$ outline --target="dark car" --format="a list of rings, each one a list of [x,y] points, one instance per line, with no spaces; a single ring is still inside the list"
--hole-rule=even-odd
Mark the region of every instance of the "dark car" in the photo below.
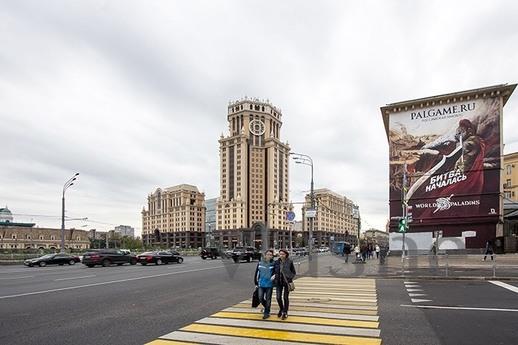
[[[241,261],[245,261],[249,262],[253,260],[260,260],[261,258],[261,252],[257,249],[253,247],[235,247],[231,255],[233,260],[237,263]]]
[[[203,248],[200,253],[201,258],[204,260],[208,258],[215,259],[221,255],[217,247],[207,247],[207,248]]]
[[[146,252],[141,254],[137,256],[137,260],[141,265],[153,264],[158,265],[172,263],[174,262],[182,264],[183,259],[178,252],[172,251],[155,251],[153,252]]]
[[[49,254],[36,258],[24,260],[24,265],[31,267],[36,265],[42,267],[49,265],[65,265],[63,264],[73,265],[77,262],[81,262],[78,256],[62,253],[55,254]]]
[[[93,267],[96,265],[101,265],[105,267],[111,266],[113,264],[122,265],[126,263],[133,265],[137,264],[137,259],[135,255],[127,253],[127,252],[115,249],[102,249],[98,250],[90,250],[83,255],[82,263],[89,267]]]

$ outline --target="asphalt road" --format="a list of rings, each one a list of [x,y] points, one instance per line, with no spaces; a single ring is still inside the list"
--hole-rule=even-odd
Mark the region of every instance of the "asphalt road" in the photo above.
[[[121,266],[88,268],[82,265],[26,268],[20,266],[0,267],[0,344],[142,344],[249,298],[252,291],[252,279],[255,263],[235,264],[231,261],[213,260],[204,261],[197,257],[187,257],[184,263],[159,266]],[[385,279],[381,277],[376,280],[381,333],[384,345],[445,344],[517,344],[518,306],[518,282],[424,280],[412,279]]]
[[[186,257],[184,263],[158,266],[120,266],[87,268],[83,265],[38,267],[31,268],[19,266],[0,267],[0,344],[142,344],[176,328],[180,327],[250,297],[253,283],[252,279],[255,263],[236,264],[219,260],[202,260],[198,257]]]
[[[509,288],[502,287],[488,281],[404,280],[377,279],[379,310],[383,343],[385,345],[447,345],[476,344],[509,345],[518,344],[518,284],[510,282],[498,282]],[[515,291],[508,290],[514,287]]]

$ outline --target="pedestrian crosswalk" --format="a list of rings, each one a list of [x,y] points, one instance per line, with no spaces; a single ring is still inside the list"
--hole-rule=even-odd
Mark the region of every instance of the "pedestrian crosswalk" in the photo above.
[[[276,317],[278,310],[274,292],[270,319],[263,320],[260,308],[251,308],[251,300],[246,300],[163,336],[146,345],[185,345],[190,344],[247,345],[304,344],[381,345],[380,329],[377,305],[376,283],[374,279],[358,279],[318,277],[304,277],[296,280],[296,290],[290,293],[289,317],[285,320]]]

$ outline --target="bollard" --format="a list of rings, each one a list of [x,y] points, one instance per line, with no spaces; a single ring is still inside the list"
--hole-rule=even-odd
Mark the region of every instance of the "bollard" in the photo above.
[[[448,255],[449,254],[445,253],[446,263],[446,268],[445,266],[446,272],[446,277],[448,277],[448,267],[449,269],[448,260]]]

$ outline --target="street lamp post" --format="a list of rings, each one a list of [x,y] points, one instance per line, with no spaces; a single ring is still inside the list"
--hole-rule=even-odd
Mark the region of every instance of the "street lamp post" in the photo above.
[[[64,253],[65,249],[65,192],[68,188],[74,184],[73,181],[75,181],[79,173],[76,173],[73,177],[68,180],[64,185],[62,193],[62,212],[61,233],[61,253]]]
[[[290,153],[293,157],[295,163],[300,164],[307,165],[311,167],[311,175],[310,196],[311,210],[314,211],[315,209],[314,186],[313,171],[314,170],[313,161],[311,157],[307,155],[298,153]],[[309,231],[308,235],[309,239],[308,238],[309,260],[312,260],[313,235],[314,217],[309,217]]]

